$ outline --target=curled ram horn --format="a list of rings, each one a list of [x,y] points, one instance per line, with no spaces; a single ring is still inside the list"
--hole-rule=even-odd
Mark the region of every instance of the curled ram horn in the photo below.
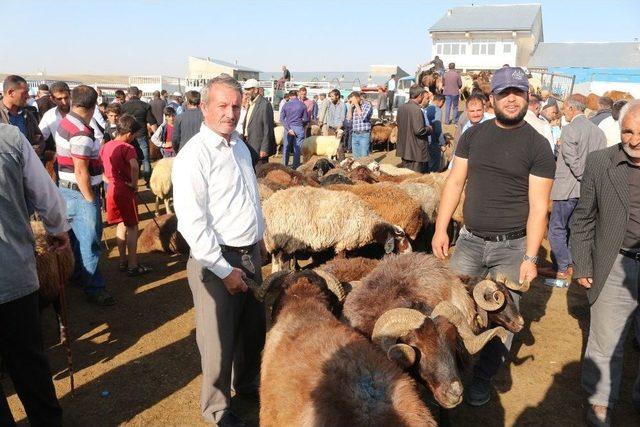
[[[291,273],[291,271],[285,271],[280,271],[270,274],[263,282],[261,287],[259,287],[259,290],[255,290],[249,283],[247,283],[251,290],[253,290],[255,298],[260,302],[264,302],[267,300],[267,296],[270,295],[276,294],[280,291],[283,277]]]
[[[346,297],[346,293],[340,281],[332,274],[324,270],[320,269],[314,269],[313,271],[317,274],[323,279],[324,279],[330,291],[335,294],[338,299],[340,303],[343,303]]]
[[[522,292],[527,292],[530,287],[530,281],[526,280],[521,284],[518,283],[511,280],[505,275],[499,272],[495,276],[495,280],[500,283],[502,283],[508,288],[515,291]]]
[[[484,279],[476,284],[473,289],[473,297],[477,305],[482,309],[489,312],[496,311],[503,307],[505,300],[505,296],[499,289],[497,284],[491,280]]]
[[[507,338],[507,332],[502,326],[487,330],[477,335],[474,334],[470,326],[466,322],[462,312],[448,301],[441,301],[434,309],[431,314],[431,318],[435,319],[438,316],[442,316],[455,326],[462,341],[469,354],[475,354],[479,351],[492,339],[497,336],[501,339],[504,344]]]
[[[402,337],[412,330],[419,328],[425,320],[426,316],[417,310],[405,308],[395,308],[385,312],[379,317],[375,323],[372,334],[372,341],[381,347],[389,359],[397,362],[406,367],[413,365],[416,359],[415,349],[407,344],[397,343],[398,338]]]

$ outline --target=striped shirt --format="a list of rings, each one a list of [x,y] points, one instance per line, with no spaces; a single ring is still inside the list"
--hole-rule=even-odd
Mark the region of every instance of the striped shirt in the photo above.
[[[89,171],[91,178],[90,183],[92,187],[101,183],[103,170],[102,163],[99,156],[100,148],[100,143],[94,137],[94,131],[84,123],[81,117],[71,111],[61,120],[55,135],[56,150],[59,169],[59,178],[62,180],[77,183],[74,170],[73,158],[89,160]]]

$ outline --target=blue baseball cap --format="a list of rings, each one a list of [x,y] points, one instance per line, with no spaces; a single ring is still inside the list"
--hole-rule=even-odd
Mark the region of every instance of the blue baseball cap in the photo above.
[[[500,93],[509,88],[515,88],[528,93],[529,87],[528,80],[526,74],[522,68],[518,67],[504,67],[495,71],[494,75],[491,82],[491,89],[492,93]]]

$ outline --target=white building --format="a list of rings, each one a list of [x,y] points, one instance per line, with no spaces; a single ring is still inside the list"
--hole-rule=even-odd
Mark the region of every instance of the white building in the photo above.
[[[505,64],[513,66],[526,66],[539,42],[543,42],[543,33],[541,4],[523,4],[521,5],[498,5],[457,7],[451,9],[428,30],[432,40],[432,58],[438,55],[443,61],[446,68],[448,63],[454,62],[459,70],[494,70]]]
[[[243,81],[252,78],[259,79],[259,71],[248,67],[211,58],[202,58],[190,56],[188,59],[188,79],[210,79],[219,75],[225,73],[233,77],[239,81]]]

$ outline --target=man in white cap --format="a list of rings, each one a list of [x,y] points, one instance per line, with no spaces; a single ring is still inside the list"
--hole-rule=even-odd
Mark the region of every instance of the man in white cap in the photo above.
[[[172,107],[176,111],[176,115],[178,115],[182,114],[184,110],[182,106],[183,99],[182,98],[182,94],[178,91],[176,91],[171,95],[170,102],[166,105]]]
[[[268,157],[274,154],[276,148],[274,130],[273,110],[271,104],[259,92],[259,82],[255,79],[250,79],[245,82],[243,87],[245,92],[249,97],[249,105],[242,129],[244,140],[250,151],[254,166],[260,163],[268,163]]]

